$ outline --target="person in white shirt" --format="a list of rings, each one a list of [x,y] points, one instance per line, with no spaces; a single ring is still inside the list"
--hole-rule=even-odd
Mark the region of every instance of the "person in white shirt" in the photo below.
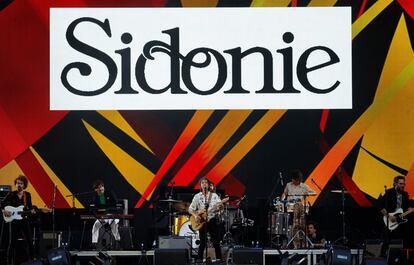
[[[307,196],[313,195],[317,194],[309,186],[302,182],[303,175],[301,171],[296,169],[291,172],[291,176],[292,182],[287,183],[283,193],[282,194],[281,199],[287,201],[286,206],[288,212],[293,212],[293,225],[292,230],[294,236],[299,230],[306,231],[305,222],[305,213],[304,208],[306,201]],[[298,248],[302,246],[305,241],[305,238],[298,236],[293,242],[294,248]]]
[[[200,181],[200,189],[201,191],[194,196],[192,202],[189,207],[189,212],[195,219],[197,223],[202,223],[206,221],[202,227],[199,231],[200,237],[200,245],[198,251],[198,259],[202,260],[204,251],[206,246],[206,229],[210,235],[215,249],[216,259],[222,259],[222,255],[220,245],[220,241],[219,224],[217,218],[217,214],[219,209],[218,204],[222,204],[219,197],[215,192],[210,191],[209,187],[210,181],[204,176]],[[207,220],[203,220],[199,215],[199,211],[206,209],[207,207]]]

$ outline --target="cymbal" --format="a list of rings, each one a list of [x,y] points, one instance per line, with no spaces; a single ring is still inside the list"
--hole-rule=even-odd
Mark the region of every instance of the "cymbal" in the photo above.
[[[342,193],[342,192],[346,194],[351,193],[349,191],[337,190],[332,190],[329,192],[334,193]]]
[[[175,202],[177,203],[173,203],[173,208],[178,211],[187,211],[191,203],[189,202]]]
[[[163,202],[174,203],[182,202],[182,200],[179,200],[171,199],[170,198],[168,199],[159,200],[159,202]]]

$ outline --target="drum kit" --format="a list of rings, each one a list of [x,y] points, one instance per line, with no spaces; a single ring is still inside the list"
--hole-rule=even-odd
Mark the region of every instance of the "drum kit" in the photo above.
[[[190,202],[169,198],[159,200],[158,202],[168,204],[168,213],[169,221],[168,223],[170,236],[184,236],[192,238],[192,248],[197,249],[200,243],[199,231],[196,231],[191,228],[190,215],[188,211],[190,204]],[[242,210],[238,207],[229,205],[227,202],[217,215],[220,222],[224,227],[223,238],[223,243],[231,244],[234,242],[232,232],[236,229],[243,226],[253,226],[254,221],[246,218],[244,218]],[[242,198],[231,196],[230,201],[240,202]]]
[[[295,199],[283,200],[279,197],[277,197],[273,200],[271,209],[268,214],[268,231],[270,238],[271,247],[282,248],[289,248],[293,242],[295,248],[297,248],[296,243],[298,241],[304,241],[310,244],[312,244],[306,235],[306,215],[309,213],[310,205],[306,204],[306,197],[311,195],[300,195],[304,199]]]

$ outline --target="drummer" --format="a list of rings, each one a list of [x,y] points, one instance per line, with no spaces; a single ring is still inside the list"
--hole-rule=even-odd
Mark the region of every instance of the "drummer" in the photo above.
[[[296,169],[292,171],[291,170],[290,176],[291,174],[291,182],[288,182],[281,196],[281,200],[286,200],[290,201],[301,202],[303,201],[303,197],[307,195],[316,195],[315,191],[311,189],[308,185],[302,182],[303,176],[302,172],[300,170]]]

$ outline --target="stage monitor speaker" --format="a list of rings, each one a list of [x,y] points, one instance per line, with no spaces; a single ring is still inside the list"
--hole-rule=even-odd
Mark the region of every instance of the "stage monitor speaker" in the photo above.
[[[381,251],[384,241],[380,239],[374,239],[370,240],[366,240],[365,243],[366,249],[365,247],[366,252],[365,252],[367,256],[375,257],[379,257],[381,255]]]
[[[55,249],[49,250],[47,254],[47,258],[50,265],[70,265],[71,263],[70,258],[70,254],[65,249],[61,248],[57,248]]]
[[[49,250],[54,249],[52,248],[60,247],[60,244],[62,233],[63,232],[55,231],[54,235],[52,231],[42,231],[40,234],[39,249],[39,253],[41,257],[46,257],[47,254]]]
[[[233,262],[235,265],[240,264],[251,264],[262,265],[263,263],[263,249],[259,248],[237,248],[233,249]]]
[[[178,249],[190,249],[192,245],[192,239],[191,237],[179,236],[159,236],[159,248],[162,249],[169,249],[173,248]]]
[[[188,249],[161,249],[159,248],[154,250],[154,265],[187,265],[191,264],[190,259],[190,255]]]
[[[333,246],[328,250],[327,257],[327,265],[351,265],[352,260],[351,255],[350,249],[346,247],[340,246]]]
[[[364,263],[362,264],[367,265],[387,265],[387,263],[386,259],[377,257],[366,257]]]

